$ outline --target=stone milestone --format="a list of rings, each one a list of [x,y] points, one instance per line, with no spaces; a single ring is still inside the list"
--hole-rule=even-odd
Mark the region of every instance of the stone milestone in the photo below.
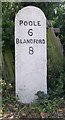
[[[36,93],[39,91],[43,91],[46,95],[47,91],[47,49],[46,32],[46,18],[43,12],[39,8],[32,6],[28,6],[23,8],[16,14],[15,21],[15,71],[16,95],[18,95],[20,102],[25,103],[30,103],[37,99]]]

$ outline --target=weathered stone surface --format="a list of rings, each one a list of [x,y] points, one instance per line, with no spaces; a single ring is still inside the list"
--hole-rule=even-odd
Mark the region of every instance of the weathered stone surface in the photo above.
[[[17,14],[15,20],[15,69],[16,87],[16,94],[19,96],[20,102],[27,103],[33,102],[37,97],[35,94],[38,92],[36,91],[44,91],[42,92],[47,93],[47,51],[46,34],[46,18],[44,14],[39,8],[33,6],[29,6],[20,10]]]

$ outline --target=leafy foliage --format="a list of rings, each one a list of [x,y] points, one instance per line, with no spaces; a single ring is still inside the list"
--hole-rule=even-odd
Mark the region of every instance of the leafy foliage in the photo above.
[[[9,111],[16,113],[16,117],[19,117],[21,113],[25,112],[27,109],[27,113],[25,113],[30,115],[28,116],[31,117],[30,114],[30,112],[35,111],[36,113],[36,115],[32,114],[35,116],[39,116],[40,118],[40,112],[47,112],[49,113],[54,111],[58,106],[64,102],[64,86],[65,82],[64,72],[62,66],[62,57],[60,54],[56,44],[55,45],[55,40],[53,37],[50,28],[48,31],[49,36],[48,37],[48,96],[45,96],[43,93],[39,92],[37,93],[38,97],[38,99],[33,103],[29,105],[25,105],[18,103],[15,97],[14,98],[15,93],[14,72],[14,53],[15,55],[14,48],[14,22],[16,13],[23,7],[29,5],[34,5],[41,8],[44,12],[47,18],[47,19],[51,19],[54,27],[58,27],[61,28],[61,36],[60,36],[63,47],[65,44],[65,36],[64,32],[65,26],[63,19],[62,19],[64,15],[64,9],[60,3],[17,3],[11,2],[13,3],[7,2],[9,3],[2,3],[2,31],[3,49],[3,79],[2,83],[3,93],[3,111],[7,112],[5,111],[11,112]],[[25,116],[27,115],[23,115]],[[55,13],[56,12],[58,13]],[[53,46],[55,47],[52,47]]]

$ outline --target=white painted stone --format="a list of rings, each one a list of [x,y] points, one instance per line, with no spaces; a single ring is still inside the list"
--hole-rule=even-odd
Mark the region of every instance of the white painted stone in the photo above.
[[[38,92],[36,91],[44,91],[42,92],[47,93],[47,50],[46,33],[46,18],[44,14],[39,8],[32,6],[29,6],[25,7],[18,12],[15,19],[15,70],[16,88],[16,93],[18,96],[20,100],[20,102],[26,103],[30,103],[34,101],[37,97],[35,94]],[[19,41],[21,38],[21,43],[19,43]],[[26,40],[28,39],[29,41]],[[30,42],[32,43],[27,43]],[[29,31],[29,35],[28,33]],[[25,42],[24,40],[25,38]],[[32,50],[33,48],[33,52]],[[26,21],[28,22],[25,22]]]

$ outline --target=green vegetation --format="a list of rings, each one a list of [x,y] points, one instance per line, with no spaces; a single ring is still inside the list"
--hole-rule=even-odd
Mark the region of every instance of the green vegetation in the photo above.
[[[63,57],[61,53],[60,52],[60,48],[59,48],[57,43],[57,39],[54,35],[51,29],[48,29],[48,36],[47,34],[48,38],[48,58],[49,64],[51,64],[57,67],[57,66],[61,66],[62,68],[63,64]]]
[[[12,62],[14,62],[12,53],[10,49],[10,48],[7,47],[4,51],[3,53],[4,61],[3,67],[5,68],[3,68],[4,70],[3,69],[4,75],[6,80],[6,75],[8,75],[8,79],[11,81],[12,80],[13,82],[14,78],[14,63]],[[7,74],[7,72],[8,72],[8,73]]]
[[[49,19],[50,19],[54,27],[60,27],[61,25],[60,42],[61,40],[63,47],[63,51],[64,49],[65,38],[64,29],[64,21],[61,22],[61,19],[58,18],[61,17],[62,19],[62,14],[64,14],[64,8],[62,7],[63,3],[62,4],[58,3],[21,3],[9,3],[5,2],[7,3],[2,3],[2,19],[3,17],[2,26],[2,40],[4,41],[3,46],[3,63],[2,65],[3,79],[1,82],[3,90],[3,101],[2,99],[3,107],[3,114],[7,112],[11,113],[12,112],[15,119],[21,118],[22,116],[30,118],[31,117],[40,117],[41,112],[46,113],[47,113],[47,117],[52,117],[56,110],[61,106],[62,109],[62,105],[65,106],[65,101],[64,103],[65,97],[65,80],[63,66],[63,57],[60,51],[60,47],[59,47],[57,39],[54,34],[50,26],[47,31],[47,42],[48,60],[48,77],[47,75],[48,81],[48,94],[46,97],[44,93],[43,99],[42,97],[41,99],[38,95],[38,99],[34,102],[28,105],[25,105],[18,102],[14,96],[15,96],[15,75],[14,77],[15,71],[15,61],[14,56],[15,58],[14,41],[14,21],[15,15],[19,10],[20,9],[25,6],[29,5],[33,5],[37,6],[43,10],[48,20]],[[61,15],[60,12],[60,7],[61,9]]]

